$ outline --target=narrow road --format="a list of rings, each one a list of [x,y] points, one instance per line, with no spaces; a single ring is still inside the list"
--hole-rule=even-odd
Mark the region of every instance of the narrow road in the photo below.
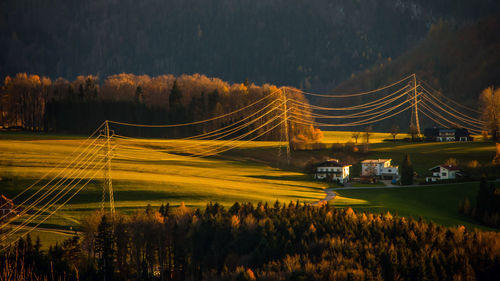
[[[324,191],[326,194],[325,198],[317,202],[313,203],[312,202],[312,206],[320,206],[333,199],[336,195],[337,194],[333,191],[334,189],[332,188],[327,188],[329,189],[324,189]]]

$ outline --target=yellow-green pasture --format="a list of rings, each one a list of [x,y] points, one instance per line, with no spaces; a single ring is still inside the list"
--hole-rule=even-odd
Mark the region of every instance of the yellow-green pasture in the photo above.
[[[337,143],[356,142],[352,135],[356,132],[344,131],[323,131],[324,138],[321,140],[325,143]],[[388,133],[375,132],[371,132],[369,138],[369,143],[381,143],[385,139],[392,139],[392,135]],[[359,131],[359,137],[357,141],[358,144],[366,142],[366,136],[365,132]],[[399,134],[398,137],[400,137],[404,134]]]
[[[350,207],[358,211],[362,211],[374,213],[382,213],[389,212],[393,215],[412,217],[415,219],[421,218],[446,226],[454,226],[463,225],[471,229],[490,230],[497,230],[481,225],[476,221],[470,217],[463,215],[458,212],[458,206],[460,201],[468,198],[472,204],[475,204],[477,192],[479,188],[479,182],[468,183],[426,186],[420,186],[389,188],[371,189],[340,189],[335,191],[337,195],[330,203],[340,207]]]
[[[275,167],[285,167],[286,159],[283,143],[273,142],[247,142],[143,139],[139,140],[114,139],[110,145],[114,148],[111,169],[116,209],[121,212],[131,212],[145,207],[149,204],[156,206],[166,202],[175,207],[182,202],[193,208],[203,207],[210,202],[217,202],[229,207],[235,202],[266,202],[299,200],[303,202],[315,202],[325,197],[323,189],[329,187],[326,183],[311,180],[310,176],[300,173],[302,166],[310,160],[338,156],[329,149],[314,151],[296,151],[291,154],[291,167],[297,172],[282,170]],[[34,231],[46,244],[68,237],[79,225],[79,218],[101,208],[104,170],[78,168],[71,155],[85,139],[81,137],[38,134],[0,134],[0,192],[11,198],[38,180],[43,179],[24,195],[16,199],[15,203],[21,202],[54,177],[56,183],[65,176],[71,178],[78,188],[95,174],[94,178],[72,199],[64,206],[56,204],[50,208],[40,206],[30,211],[30,215],[39,210],[42,215],[29,222],[30,227],[40,223],[48,213],[54,212],[53,216],[41,224],[44,229]],[[389,211],[407,216],[422,217],[447,225],[472,225],[476,223],[455,213],[459,200],[469,196],[472,203],[477,189],[475,184],[461,186],[456,190],[435,186],[404,191],[399,189],[350,190],[340,191],[338,196],[332,203],[342,207],[351,206],[357,209],[378,212]],[[480,166],[491,161],[495,154],[495,146],[492,142],[454,143],[428,143],[380,142],[390,135],[386,133],[374,133],[370,139],[369,153],[358,156],[366,158],[392,158],[397,165],[406,153],[410,154],[415,170],[422,176],[433,166],[453,157],[465,165],[474,160],[478,161]],[[214,157],[196,157],[166,152],[173,148],[180,152],[211,152],[217,147],[236,149]],[[325,132],[324,142],[331,143],[350,141],[351,132]],[[90,164],[104,165],[94,160],[104,160],[103,140],[99,140],[95,148],[94,159]],[[47,199],[58,198],[54,195],[67,185],[62,185],[49,195]],[[353,164],[352,174],[356,176],[359,164]],[[27,220],[28,215],[18,218],[17,223]],[[458,196],[447,196],[448,191]],[[64,198],[68,198],[74,192],[69,192]],[[41,197],[39,193],[31,201]],[[31,230],[25,227],[21,233]]]
[[[115,206],[118,211],[128,212],[151,205],[156,206],[165,203],[175,206],[183,202],[192,208],[203,207],[210,202],[217,202],[229,207],[236,202],[267,202],[272,204],[277,200],[284,202],[299,200],[303,202],[316,202],[325,196],[323,189],[329,186],[325,183],[311,181],[308,176],[300,173],[280,170],[269,165],[249,161],[195,157],[167,153],[161,150],[174,146],[182,146],[188,151],[204,147],[207,152],[214,142],[145,140],[137,141],[113,140],[110,145],[115,148],[111,164]],[[34,225],[42,221],[46,214],[56,211],[54,215],[42,223],[42,227],[67,230],[71,227],[78,229],[80,217],[101,208],[104,171],[92,167],[104,167],[104,152],[102,147],[96,146],[93,151],[90,169],[79,169],[77,163],[71,163],[74,157],[69,157],[84,140],[83,138],[13,138],[10,133],[8,138],[0,138],[0,192],[11,198],[38,180],[43,179],[30,190],[14,201],[19,203],[54,178],[55,180],[29,201],[33,201],[61,179],[67,177],[71,178],[48,195],[47,199],[53,198],[61,189],[63,194],[76,183],[75,188],[64,196],[65,200],[85,182],[95,176],[76,196],[58,210],[60,201],[48,209],[39,204],[35,210],[40,210],[41,216],[34,219],[29,225]],[[229,147],[239,143],[242,148],[254,148],[267,147],[276,150],[280,143],[266,142],[236,143],[220,142]],[[29,217],[25,215],[16,220],[20,222]],[[102,146],[101,140],[95,143]],[[54,169],[59,164],[63,165]]]

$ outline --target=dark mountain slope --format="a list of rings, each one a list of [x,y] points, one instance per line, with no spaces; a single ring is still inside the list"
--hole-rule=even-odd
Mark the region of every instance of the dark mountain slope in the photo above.
[[[47,1],[5,0],[0,2],[0,77],[25,72],[54,77],[61,76],[71,80],[78,74],[96,74],[102,77],[121,72],[155,75],[170,73],[177,76],[184,73],[200,73],[230,81],[244,81],[247,77],[251,82],[262,83],[285,84],[318,90],[331,88],[356,73],[390,57],[396,57],[425,37],[431,24],[442,18],[455,22],[469,21],[499,9],[500,2],[495,0],[444,0],[440,1],[418,0],[379,0],[375,1],[331,0],[302,1],[298,0],[149,0],[142,1],[122,0],[53,0]]]
[[[493,85],[500,86],[500,16],[492,16],[474,22],[459,26],[445,21],[441,21],[431,27],[426,39],[421,42],[412,49],[394,60],[385,62],[366,70],[339,84],[332,92],[337,94],[354,92],[375,89],[399,80],[415,72],[418,78],[427,82],[433,88],[458,102],[473,108],[478,108],[478,96],[484,88]],[[360,104],[380,97],[390,92],[386,91],[374,96],[370,95],[361,97],[345,99],[345,101],[322,99],[314,99],[312,103],[332,106]],[[388,130],[394,123],[407,130],[411,112],[408,111],[396,119],[392,118],[374,126],[378,130]],[[435,125],[432,121],[421,116],[421,127]],[[466,112],[465,113],[478,117],[476,113]]]
[[[412,73],[416,73],[419,78],[424,80],[447,96],[453,98],[457,101],[473,107],[477,106],[478,96],[483,89],[492,85],[500,85],[500,15],[490,17],[459,27],[448,22],[442,21],[432,26],[426,39],[411,50],[405,53],[395,60],[373,67],[340,84],[333,92],[349,92],[367,89],[373,89],[400,79]]]

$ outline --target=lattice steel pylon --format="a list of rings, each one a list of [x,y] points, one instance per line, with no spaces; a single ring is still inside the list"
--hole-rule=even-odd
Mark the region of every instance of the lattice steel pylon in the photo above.
[[[413,77],[414,96],[414,106],[415,122],[418,134],[419,136],[421,133],[419,121],[418,111],[417,88],[418,87],[417,84],[416,74],[414,72]]]
[[[103,134],[106,139],[104,145],[103,144],[104,155],[106,166],[104,170],[103,193],[103,195],[101,207],[101,211],[104,211],[105,199],[105,195],[106,191],[109,192],[109,204],[110,212],[113,216],[115,212],[114,200],[111,171],[111,158],[110,152],[111,154],[110,143],[112,134],[110,134],[109,123],[107,119],[105,122],[104,130]]]
[[[283,122],[286,146],[287,161],[287,165],[290,165],[290,147],[289,132],[288,119],[287,112],[288,110],[287,105],[287,101],[286,88],[283,88],[282,92],[283,100]]]
[[[418,135],[421,135],[418,112],[418,96],[417,89],[418,87],[417,82],[416,75],[415,73],[411,76],[414,78],[410,80],[409,84],[410,88],[409,97],[410,102],[412,105],[411,110],[411,114],[410,125],[415,127]]]

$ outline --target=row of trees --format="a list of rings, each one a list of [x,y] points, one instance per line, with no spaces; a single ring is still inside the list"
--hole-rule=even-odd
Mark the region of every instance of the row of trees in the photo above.
[[[89,133],[105,120],[147,124],[174,124],[209,119],[215,116],[223,115],[249,105],[273,93],[270,97],[255,105],[232,115],[197,125],[172,129],[140,129],[115,125],[113,129],[122,134],[163,137],[178,137],[202,133],[227,126],[248,116],[272,102],[275,104],[260,113],[263,114],[270,110],[276,109],[237,134],[242,134],[258,127],[273,118],[283,113],[284,106],[279,102],[283,93],[274,86],[267,84],[260,86],[247,82],[231,84],[216,78],[210,78],[199,74],[176,77],[172,75],[163,75],[152,77],[145,75],[121,74],[109,76],[101,82],[95,75],[79,76],[72,82],[59,78],[54,81],[48,78],[20,73],[13,77],[6,77],[0,93],[1,108],[0,123],[3,127],[20,127],[26,130],[78,133]],[[312,127],[290,122],[290,139],[297,144],[318,140],[322,137],[321,132]],[[288,98],[308,103],[299,91],[289,89],[286,94]],[[263,137],[269,139],[282,139],[282,129],[278,127]],[[296,110],[293,114],[307,120],[311,119],[306,107]],[[259,134],[268,130],[283,119],[280,118],[255,132]]]
[[[192,210],[183,205],[171,211],[168,205],[157,210],[148,207],[145,212],[138,212],[132,215],[109,215],[97,213],[83,221],[83,239],[74,238],[50,250],[48,254],[55,266],[68,276],[78,276],[79,280],[315,280],[494,280],[500,275],[500,249],[498,243],[499,233],[470,231],[464,227],[446,228],[419,220],[377,214],[357,213],[350,209],[339,209],[327,204],[317,207],[292,202],[288,205],[277,202],[273,205],[263,204],[236,204],[227,209],[218,204],[210,204],[203,210]],[[42,262],[36,263],[27,258],[26,242],[22,240],[0,260],[2,266],[17,258],[28,263],[22,270],[30,269],[40,276],[50,275],[50,266]],[[41,252],[33,249],[29,254]]]

